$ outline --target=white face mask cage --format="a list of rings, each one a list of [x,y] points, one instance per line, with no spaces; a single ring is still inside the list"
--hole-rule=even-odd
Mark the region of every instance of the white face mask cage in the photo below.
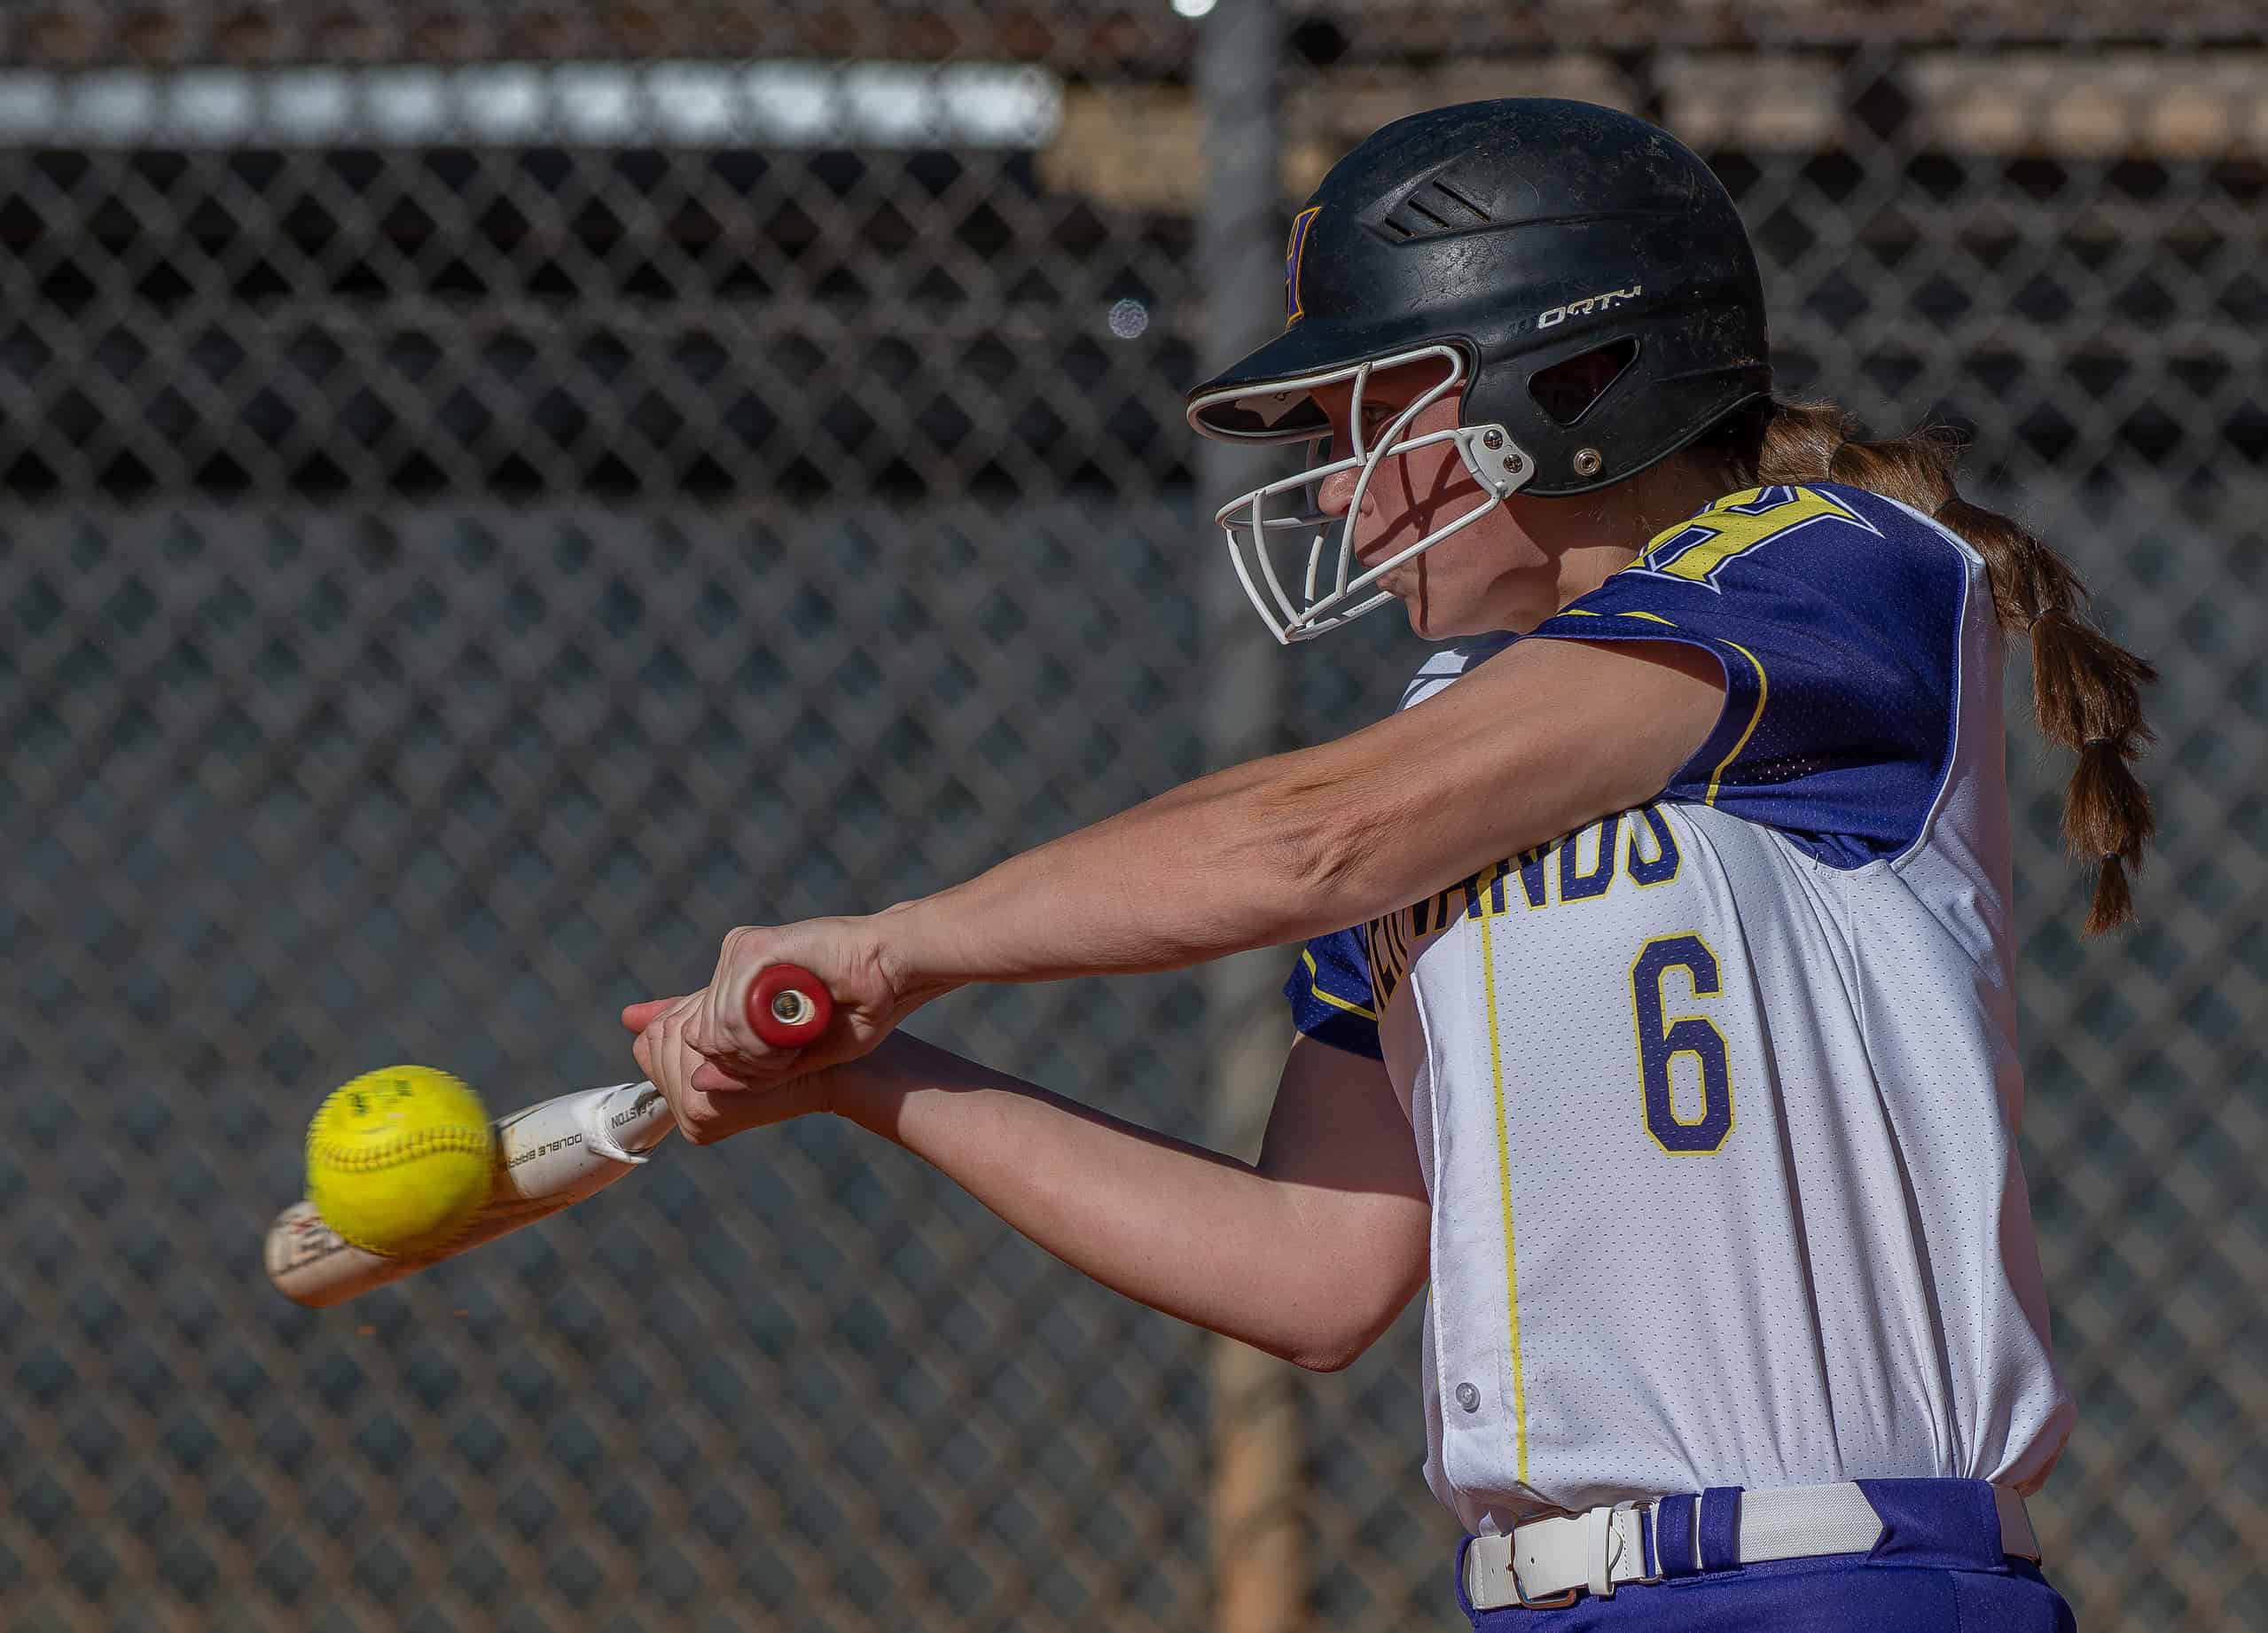
[[[1264,623],[1280,644],[1309,639],[1335,629],[1394,599],[1390,592],[1373,588],[1381,574],[1418,557],[1493,510],[1532,477],[1536,463],[1499,425],[1458,426],[1405,440],[1404,434],[1427,408],[1461,387],[1467,377],[1464,353],[1454,346],[1435,345],[1260,387],[1237,387],[1193,404],[1193,419],[1210,402],[1267,396],[1295,399],[1328,385],[1353,382],[1348,420],[1353,452],[1243,494],[1216,512],[1240,582]],[[1357,572],[1356,530],[1365,496],[1383,461],[1441,441],[1451,441],[1485,496],[1466,512],[1373,566]],[[1430,359],[1448,364],[1444,377],[1395,414],[1369,448],[1364,439],[1363,395],[1372,373]],[[1323,481],[1349,470],[1360,473],[1342,517],[1324,512],[1318,492]],[[1287,553],[1287,570],[1303,543],[1306,552],[1303,570],[1279,572],[1278,552]]]

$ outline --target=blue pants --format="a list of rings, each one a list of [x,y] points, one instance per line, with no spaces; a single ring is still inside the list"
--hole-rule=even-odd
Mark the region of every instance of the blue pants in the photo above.
[[[1976,1482],[1947,1479],[1858,1481],[1885,1525],[1873,1551],[1724,1567],[1709,1556],[1730,1551],[1703,1532],[1701,1559],[1693,1568],[1652,1585],[1623,1584],[1608,1598],[1584,1593],[1565,1608],[1475,1611],[1463,1591],[1463,1547],[1458,1551],[1457,1598],[1477,1633],[1950,1633],[1983,1629],[1994,1633],[2076,1633],[2071,1609],[2031,1561],[2003,1554],[1988,1492],[1980,1505]]]

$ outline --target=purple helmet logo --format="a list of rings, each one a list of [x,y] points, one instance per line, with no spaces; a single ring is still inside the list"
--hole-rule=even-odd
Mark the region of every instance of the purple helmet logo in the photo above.
[[[1294,219],[1287,242],[1285,264],[1287,328],[1299,321],[1303,315],[1300,292],[1301,264],[1311,224],[1322,206],[1306,208]]]

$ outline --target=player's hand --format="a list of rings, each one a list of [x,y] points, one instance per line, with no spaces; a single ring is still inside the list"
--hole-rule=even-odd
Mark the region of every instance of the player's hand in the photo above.
[[[679,998],[651,1000],[624,1008],[624,1026],[644,1038],[664,1014],[674,1016],[669,1038],[703,1059],[684,1075],[688,1090],[711,1095],[770,1089],[821,1068],[856,1059],[877,1046],[904,1017],[942,989],[911,993],[889,971],[880,929],[882,916],[816,919],[782,926],[740,926],[726,934],[711,982],[702,991]],[[820,1039],[802,1050],[775,1051],[756,1036],[747,1018],[747,994],[762,971],[782,962],[802,965],[823,981],[833,1000],[833,1019]]]
[[[641,1072],[666,1096],[682,1135],[693,1145],[709,1144],[750,1129],[812,1113],[833,1112],[834,1074],[824,1069],[805,1073],[760,1093],[749,1093],[740,1085],[713,1094],[692,1085],[697,1074],[715,1070],[686,1038],[687,1021],[698,1012],[700,994],[653,1002],[663,1007],[648,1018],[632,1048]],[[653,1004],[630,1006],[644,1011]]]

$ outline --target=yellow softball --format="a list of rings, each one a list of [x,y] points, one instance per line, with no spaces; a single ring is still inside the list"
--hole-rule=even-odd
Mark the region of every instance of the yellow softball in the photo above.
[[[371,1072],[345,1083],[327,1098],[309,1125],[306,1146],[308,1198],[330,1227],[353,1246],[386,1256],[411,1257],[439,1251],[457,1237],[486,1202],[491,1185],[493,1138],[489,1120],[477,1093],[454,1075],[429,1067],[404,1064]]]

